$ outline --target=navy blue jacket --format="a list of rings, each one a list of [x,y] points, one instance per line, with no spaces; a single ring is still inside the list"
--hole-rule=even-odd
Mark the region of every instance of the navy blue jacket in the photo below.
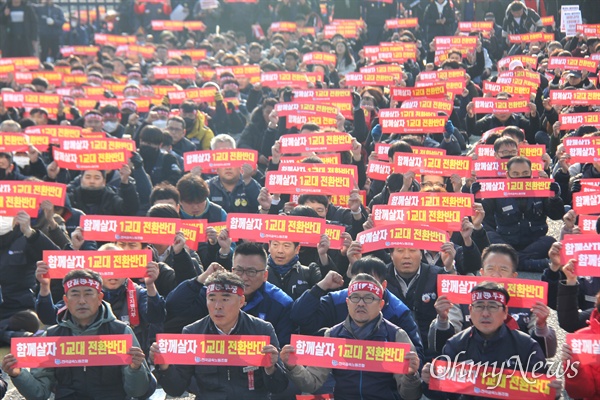
[[[290,318],[291,308],[293,301],[284,291],[266,281],[250,298],[246,298],[247,302],[242,309],[246,313],[271,323],[274,328],[281,346],[290,343],[291,334],[295,331],[295,327]],[[206,304],[206,287],[193,278],[183,282],[167,296],[167,322],[165,328],[167,332],[179,333],[183,327],[191,321],[197,321],[208,315],[208,310]]]
[[[331,327],[344,321],[348,315],[348,310],[346,302],[347,294],[347,289],[328,293],[315,285],[294,302],[291,308],[291,319],[293,323],[298,325],[302,334],[313,335],[323,328]],[[416,324],[408,307],[388,290],[385,290],[384,297],[385,304],[382,310],[383,317],[387,320],[403,329],[408,335],[413,343],[420,358],[423,359],[424,353],[422,341]]]
[[[258,197],[261,187],[259,183],[253,179],[246,185],[241,178],[231,192],[227,192],[223,186],[218,175],[207,181],[209,187],[210,195],[210,201],[219,205],[228,213],[234,212],[239,213],[258,213]]]

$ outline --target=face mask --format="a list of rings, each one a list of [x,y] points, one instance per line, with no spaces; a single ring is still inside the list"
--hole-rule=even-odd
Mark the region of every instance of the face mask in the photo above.
[[[195,124],[196,120],[195,118],[184,118],[184,119],[186,126],[186,131],[189,132],[192,130]]]
[[[118,126],[118,122],[114,121],[105,121],[103,124],[103,130],[109,133],[110,133],[114,132],[117,128]]]
[[[13,229],[13,223],[14,217],[0,217],[0,236],[4,235],[12,231]]]
[[[29,157],[25,156],[13,156],[13,160],[16,165],[20,168],[23,168],[29,165],[30,163],[30,161]]]
[[[129,84],[139,85],[140,83],[140,81],[138,80],[132,79],[128,81],[128,85]],[[129,97],[131,97],[130,95]]]
[[[511,156],[510,155],[506,156],[500,157],[500,159],[504,159],[508,160],[514,157],[515,156]]]
[[[151,124],[161,129],[165,129],[166,127],[167,121],[165,120],[160,119],[155,121]]]
[[[237,97],[237,93],[236,91],[232,91],[228,90],[229,91],[224,91],[224,98],[233,98]]]
[[[99,204],[103,196],[105,187],[97,188],[87,188],[81,187],[81,197],[85,205],[86,204]]]
[[[160,150],[151,146],[144,145],[140,145],[139,149],[139,153],[143,160],[145,169],[147,170],[154,167],[159,154]]]

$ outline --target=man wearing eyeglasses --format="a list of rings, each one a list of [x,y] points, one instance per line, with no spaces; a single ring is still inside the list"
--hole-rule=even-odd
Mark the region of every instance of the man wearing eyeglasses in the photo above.
[[[266,252],[260,244],[249,242],[244,242],[236,247],[233,257],[232,272],[241,278],[244,282],[244,294],[246,301],[242,309],[246,313],[271,323],[275,330],[280,344],[289,344],[291,333],[295,330],[295,326],[290,319],[292,300],[285,292],[267,281],[268,277]],[[217,263],[211,263],[203,274],[195,278],[183,282],[167,296],[167,322],[164,329],[168,332],[179,333],[184,326],[208,315],[208,310],[206,306],[206,289],[204,284],[207,278],[215,272],[224,268]]]
[[[452,362],[460,362],[487,363],[491,366],[495,364],[497,368],[514,369],[519,370],[518,360],[522,366],[523,370],[531,372],[535,366],[537,374],[545,372],[545,367],[540,372],[540,367],[545,365],[545,356],[539,344],[528,335],[518,330],[510,329],[507,322],[511,320],[508,309],[510,296],[505,288],[494,282],[484,282],[471,289],[471,303],[469,310],[472,326],[455,335],[447,342],[442,351],[442,356],[448,356]],[[426,363],[422,371],[422,379],[428,386],[431,376],[431,363]],[[431,399],[440,398],[440,393],[426,390],[424,394]],[[559,391],[562,386],[562,382],[554,380],[549,384]],[[444,398],[458,398],[459,395],[449,396],[445,394]]]
[[[548,265],[547,253],[555,239],[547,235],[548,231],[547,217],[557,221],[564,216],[564,205],[560,193],[560,186],[555,181],[549,185],[553,195],[547,198],[533,197],[483,199],[481,202],[485,211],[484,227],[491,243],[502,243],[509,244],[519,252],[519,271],[542,272]],[[525,157],[517,156],[511,158],[507,164],[507,179],[531,179],[532,175],[531,161]],[[471,186],[471,193],[475,194],[480,190],[481,186],[479,182],[474,182]]]
[[[398,374],[355,371],[316,367],[306,367],[290,364],[289,355],[295,352],[294,347],[287,345],[283,347],[280,356],[288,371],[288,378],[304,391],[312,393],[321,387],[331,372],[335,381],[334,397],[346,399],[356,398],[360,393],[360,398],[365,400],[394,399],[419,399],[421,395],[421,382],[418,371],[419,361],[415,348],[408,335],[405,331],[384,319],[381,311],[385,305],[383,286],[371,275],[362,273],[355,276],[350,283],[348,288],[346,302],[348,310],[348,316],[345,321],[334,326],[326,331],[325,336],[329,337],[387,342],[410,343],[411,351],[406,354],[405,358],[410,363],[408,374]]]

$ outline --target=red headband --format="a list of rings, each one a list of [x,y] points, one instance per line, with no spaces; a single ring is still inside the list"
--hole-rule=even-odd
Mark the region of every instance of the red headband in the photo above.
[[[207,296],[211,293],[227,293],[234,294],[240,296],[244,295],[244,289],[240,286],[228,284],[222,284],[214,283],[206,286]]]
[[[473,303],[477,301],[484,301],[486,300],[499,302],[506,306],[507,304],[507,300],[505,294],[499,291],[495,290],[484,290],[482,291],[478,290],[471,293],[471,302]]]
[[[102,116],[97,114],[92,113],[84,116],[84,120],[95,120],[102,121],[103,119],[103,117]]]
[[[91,287],[95,289],[99,292],[101,291],[101,286],[100,282],[97,281],[90,278],[74,278],[64,283],[64,292],[67,293],[69,289],[78,286],[84,286]]]
[[[354,292],[361,291],[367,291],[375,294],[378,298],[383,299],[383,294],[382,289],[375,284],[371,282],[363,281],[356,281],[351,284],[348,288],[348,296],[352,295]]]

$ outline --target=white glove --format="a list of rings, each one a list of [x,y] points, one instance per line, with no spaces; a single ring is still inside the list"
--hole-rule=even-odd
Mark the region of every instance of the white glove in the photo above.
[[[54,20],[52,18],[48,17],[46,18],[47,24],[48,25],[52,25],[54,24]]]

